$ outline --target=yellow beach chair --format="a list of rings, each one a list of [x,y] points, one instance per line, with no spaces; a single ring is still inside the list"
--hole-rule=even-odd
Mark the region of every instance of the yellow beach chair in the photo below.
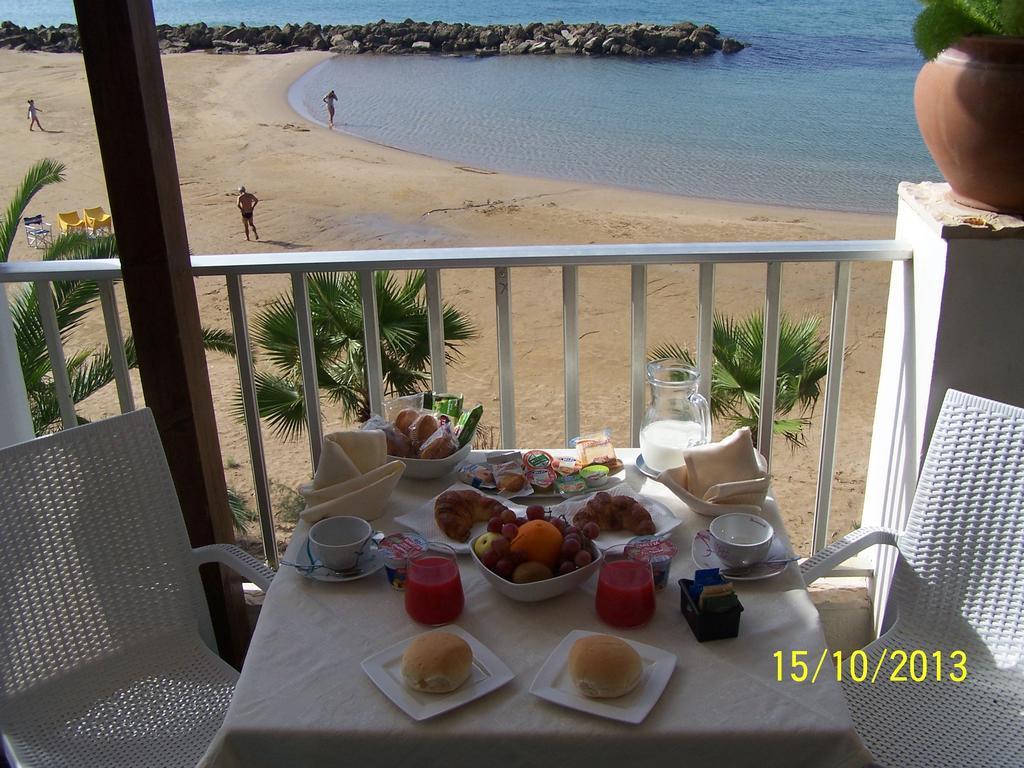
[[[81,219],[77,211],[72,211],[68,212],[62,212],[58,213],[58,222],[60,227],[61,233],[66,233],[70,231],[77,231],[88,232],[88,227],[85,221]]]
[[[99,234],[100,230],[105,230],[107,234],[112,234],[112,217],[101,207],[84,208],[85,223],[91,231],[93,235]]]

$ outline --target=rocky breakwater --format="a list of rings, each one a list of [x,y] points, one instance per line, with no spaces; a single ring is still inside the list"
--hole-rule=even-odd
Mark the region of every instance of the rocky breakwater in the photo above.
[[[399,54],[432,53],[456,55],[568,55],[656,57],[702,56],[719,51],[728,54],[744,49],[744,43],[721,35],[715,27],[684,22],[668,25],[640,24],[567,24],[563,22],[481,26],[458,23],[406,21],[400,22],[381,21],[363,25],[286,24],[282,26],[208,26],[202,23],[175,26],[157,25],[160,50],[165,53],[197,51],[245,54],[269,54],[308,50],[355,54]],[[18,50],[56,52],[80,52],[80,44],[76,25],[24,28],[6,20],[0,24],[0,47]]]

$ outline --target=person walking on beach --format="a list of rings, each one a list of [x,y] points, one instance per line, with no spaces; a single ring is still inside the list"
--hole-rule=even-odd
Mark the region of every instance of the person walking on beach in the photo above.
[[[254,194],[246,192],[245,186],[240,186],[238,190],[237,207],[240,209],[245,231],[246,240],[250,240],[249,231],[251,227],[256,240],[260,240],[254,224],[253,217],[254,209],[259,201]]]
[[[38,126],[41,132],[45,132],[38,119],[38,112],[42,111],[37,108],[32,99],[28,99],[28,108],[27,117],[30,121],[30,133],[33,129],[33,126]]]
[[[335,107],[335,103],[338,98],[333,89],[323,98],[323,102],[327,105],[328,117],[328,126],[333,129],[334,125]]]

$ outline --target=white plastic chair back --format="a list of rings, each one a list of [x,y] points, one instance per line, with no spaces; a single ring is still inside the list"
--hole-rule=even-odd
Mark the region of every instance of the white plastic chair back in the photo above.
[[[873,752],[892,766],[1024,766],[1024,469],[1024,410],[952,390],[947,393],[925,460],[906,531],[899,538],[900,559],[892,583],[898,615],[892,629],[867,648],[872,666],[884,651],[926,652],[929,677],[924,681],[888,682],[893,665],[887,664],[875,685],[843,681],[859,732]],[[950,682],[955,649],[966,652],[967,682]],[[936,680],[936,651],[941,652],[942,680]],[[913,670],[908,664],[901,671],[905,677]],[[922,659],[918,653],[916,670],[920,674]]]
[[[0,547],[4,560],[4,577],[0,581],[0,725],[7,735],[34,727],[26,718],[59,716],[77,724],[83,751],[65,764],[49,751],[31,756],[43,765],[115,764],[104,757],[86,758],[92,740],[123,741],[129,746],[141,733],[167,729],[167,754],[138,753],[122,764],[173,765],[180,747],[201,755],[220,720],[204,733],[174,733],[174,713],[145,710],[157,706],[159,688],[171,692],[182,707],[222,713],[230,696],[233,671],[204,647],[198,628],[208,637],[210,621],[173,483],[151,412],[139,411],[34,440],[0,451]],[[95,687],[110,689],[110,699],[96,710],[83,691]],[[66,743],[77,734],[40,732],[35,735]],[[112,721],[125,733],[110,731]]]

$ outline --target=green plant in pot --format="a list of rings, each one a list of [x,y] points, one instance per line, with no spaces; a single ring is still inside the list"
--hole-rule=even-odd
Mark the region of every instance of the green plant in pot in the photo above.
[[[916,45],[927,60],[918,77],[915,89],[915,108],[921,133],[935,161],[950,184],[955,199],[972,207],[1011,213],[1024,213],[1024,0],[923,0],[925,6],[913,27]]]

